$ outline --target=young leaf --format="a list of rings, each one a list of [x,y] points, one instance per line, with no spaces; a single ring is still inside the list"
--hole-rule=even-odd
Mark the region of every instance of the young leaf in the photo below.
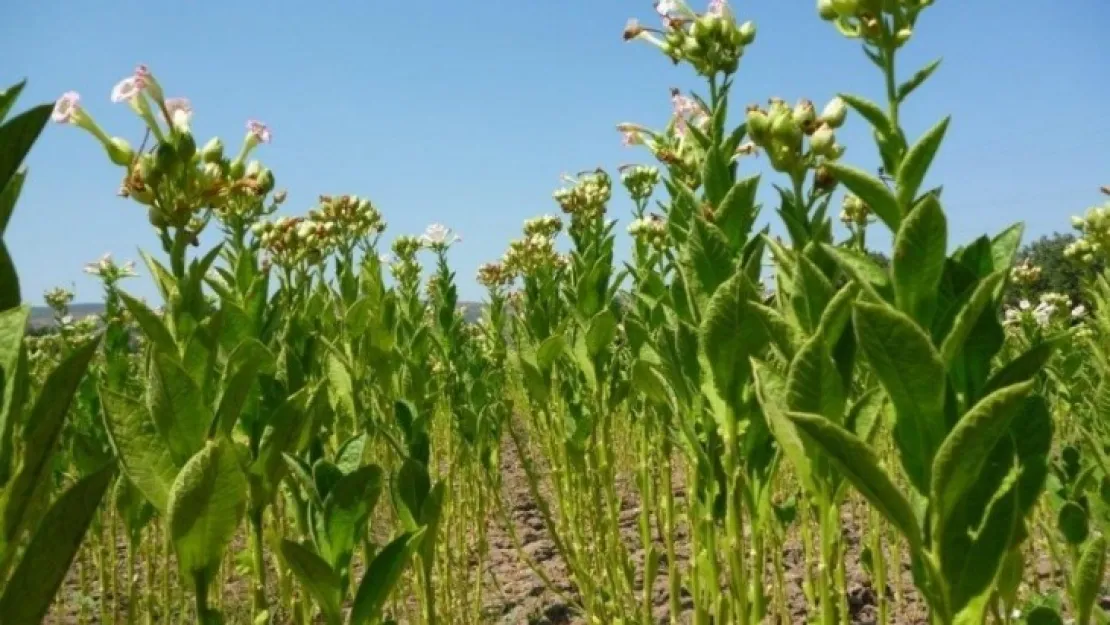
[[[966,303],[957,315],[941,346],[941,357],[947,368],[952,366],[964,343],[978,319],[990,303],[994,301],[995,292],[1006,277],[1008,272],[1001,269],[980,282]]]
[[[883,134],[889,135],[894,133],[895,127],[893,123],[877,104],[862,97],[842,93],[838,96],[854,110],[864,118],[877,130]]]
[[[814,481],[812,461],[803,440],[793,422],[786,417],[788,409],[784,401],[787,395],[787,381],[783,376],[763,362],[753,358],[752,363],[756,394],[771,433],[793,467],[803,487],[809,492],[815,492],[816,486]]]
[[[324,615],[326,623],[330,625],[341,623],[342,588],[339,577],[331,567],[317,555],[300,544],[289,540],[282,540],[280,548],[283,560],[307,592],[312,596]]]
[[[717,209],[715,221],[726,236],[733,248],[740,247],[748,237],[758,212],[755,201],[760,179],[758,174],[736,182],[721,201]]]
[[[814,443],[837,468],[842,475],[850,481],[857,490],[907,538],[912,552],[916,552],[921,546],[921,533],[910,503],[881,468],[878,458],[867,444],[840,426],[819,415],[799,413],[789,413],[788,418],[793,421],[802,434]]]
[[[11,109],[23,89],[26,85],[26,79],[24,79],[0,92],[0,123],[2,123]]]
[[[161,352],[155,352],[151,361],[148,391],[148,407],[152,418],[163,438],[168,444],[177,464],[181,466],[201,448],[212,424],[213,414],[204,404],[204,399],[196,383],[175,359]]]
[[[929,327],[936,308],[937,292],[944,269],[947,250],[947,221],[939,203],[929,199],[907,215],[896,235],[893,250],[892,269],[896,302],[899,309],[909,315],[923,327]]]
[[[786,403],[790,411],[817,414],[839,424],[844,419],[845,394],[842,379],[822,336],[818,334],[813,336],[804,344],[790,364],[786,388]]]
[[[0,625],[42,623],[57,591],[68,572],[88,528],[114,475],[114,467],[109,465],[83,478],[67,490],[53,503],[40,522],[19,564],[6,584],[0,597]]]
[[[222,437],[217,441],[211,440],[187,462],[178,475],[169,493],[167,522],[182,574],[187,579],[194,579],[198,575],[210,580],[222,561],[224,550],[234,535],[245,510],[247,490],[247,480],[240,467],[237,452],[229,440]]]
[[[846,273],[878,302],[893,300],[893,294],[888,273],[871,258],[852,249],[837,247],[826,244],[821,244],[821,249]]]
[[[928,79],[941,63],[941,59],[936,59],[918,71],[906,81],[899,86],[897,92],[897,98],[898,102],[902,102],[915,90]]]
[[[1024,223],[1019,222],[1012,225],[991,240],[991,252],[994,270],[1007,270],[1012,266],[1021,242],[1024,230]]]
[[[377,622],[381,617],[386,601],[399,580],[413,554],[422,542],[425,530],[421,529],[417,531],[402,534],[380,550],[367,567],[358,589],[348,621],[348,625],[369,625]]]
[[[912,485],[921,493],[929,492],[931,463],[945,435],[944,410],[945,370],[939,356],[926,334],[907,316],[887,306],[856,302],[853,316],[857,342],[893,403],[896,416],[894,438],[900,452],[900,459]]]
[[[121,291],[119,295],[125,307],[141,328],[144,334],[154,346],[168,354],[176,355],[178,351],[176,343],[168,328],[156,314],[142,302]]]
[[[341,477],[329,492],[324,502],[324,513],[328,552],[323,555],[335,566],[348,564],[355,545],[366,525],[366,521],[376,504],[382,488],[383,472],[381,468],[375,465],[367,465]]]
[[[927,132],[910,148],[903,160],[897,174],[897,198],[903,212],[909,212],[912,207],[917,194],[945,134],[951,118],[946,117]]]
[[[828,171],[850,191],[857,196],[893,231],[898,231],[902,217],[902,211],[895,195],[877,178],[857,168],[836,162],[830,161],[824,164]]]
[[[961,501],[968,490],[978,477],[992,450],[1009,428],[1011,420],[1019,411],[1032,388],[1032,382],[1026,382],[1001,389],[982,399],[964,415],[942,443],[933,462],[930,502],[934,507],[932,517],[937,528],[946,525],[949,512]]]
[[[725,236],[717,227],[698,217],[694,219],[694,224],[687,249],[688,261],[693,269],[697,282],[699,295],[707,297],[734,274],[736,260]]]
[[[22,301],[19,279],[10,254],[5,243],[0,239],[0,311],[4,311],[18,307]]]
[[[799,255],[796,259],[796,269],[794,277],[794,291],[791,296],[791,304],[802,330],[808,334],[812,334],[816,329],[823,313],[834,293],[834,287],[817,266],[808,258],[804,255]]]
[[[169,492],[178,471],[169,447],[156,430],[145,405],[139,401],[102,387],[100,393],[105,428],[117,459],[124,473],[148,501],[162,514],[167,513]]]
[[[1001,388],[1027,380],[1039,373],[1044,367],[1062,341],[1063,336],[1058,336],[1042,342],[1032,347],[991,376],[984,387],[984,395]]]
[[[712,296],[700,332],[701,346],[713,375],[713,380],[720,396],[728,402],[739,401],[741,387],[746,379],[747,357],[753,354],[766,343],[767,337],[763,334],[761,325],[750,321],[753,316],[747,304],[754,296],[754,290],[743,271],[737,270],[728,281],[721,285]]]

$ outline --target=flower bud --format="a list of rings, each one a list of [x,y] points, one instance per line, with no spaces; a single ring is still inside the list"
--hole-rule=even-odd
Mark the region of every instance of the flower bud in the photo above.
[[[157,228],[162,229],[168,226],[168,221],[160,209],[151,206],[148,210],[148,219],[151,225]]]
[[[912,30],[907,27],[898,30],[895,34],[895,40],[896,44],[900,46],[907,42],[911,38],[912,34]]]
[[[812,132],[815,129],[816,113],[813,103],[806,99],[801,99],[795,107],[792,114],[794,122],[802,129],[808,133]]]
[[[825,107],[820,117],[820,121],[828,124],[831,128],[836,129],[840,127],[846,119],[847,111],[846,103],[840,97],[834,97]]]
[[[240,161],[236,160],[230,164],[229,172],[229,176],[233,179],[237,179],[242,178],[245,170],[245,165]]]
[[[283,189],[278,191],[273,194],[273,200],[275,204],[282,204],[286,200],[287,196],[287,191]]]
[[[783,144],[792,148],[799,146],[803,135],[802,131],[791,114],[782,114],[775,117],[771,126],[771,132],[775,139]]]
[[[831,128],[826,124],[822,124],[810,137],[810,146],[813,152],[819,155],[828,156],[835,145],[835,137]]]
[[[757,144],[765,143],[770,127],[770,120],[765,112],[757,106],[753,106],[748,108],[746,117],[748,133]]]
[[[832,7],[838,16],[843,17],[854,17],[860,9],[860,0],[831,0]]]
[[[115,164],[121,166],[129,166],[132,162],[134,157],[134,153],[130,145],[125,139],[118,137],[112,137],[105,147],[111,161]]]
[[[817,11],[822,20],[831,21],[837,19],[838,14],[833,5],[833,0],[817,0]]]
[[[248,178],[257,178],[261,172],[262,168],[261,163],[257,160],[252,160],[247,166],[243,175]]]
[[[714,18],[709,15],[703,15],[694,21],[691,33],[694,38],[702,39],[709,36],[713,30]]]
[[[266,194],[273,190],[275,183],[275,179],[271,170],[267,168],[264,168],[258,178],[259,188],[262,194]]]
[[[740,43],[743,45],[748,45],[754,42],[756,34],[756,28],[752,21],[747,21],[740,25],[738,31],[740,38]]]
[[[155,164],[157,169],[163,172],[169,172],[177,165],[177,155],[173,145],[167,142],[161,142],[158,146],[155,152]]]
[[[205,144],[201,150],[201,157],[204,162],[209,163],[215,163],[222,159],[224,146],[219,137],[214,137]]]

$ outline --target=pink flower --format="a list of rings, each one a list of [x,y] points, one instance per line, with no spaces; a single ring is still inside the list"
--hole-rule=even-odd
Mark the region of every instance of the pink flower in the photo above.
[[[718,17],[727,18],[732,18],[732,13],[727,0],[710,0],[707,10],[707,14]]]
[[[139,96],[146,85],[145,77],[138,75],[133,75],[122,80],[116,84],[111,93],[111,100],[116,103],[128,101],[132,101],[135,97]]]
[[[271,139],[271,133],[267,126],[263,122],[251,119],[253,120],[248,120],[246,125],[248,132],[252,134],[260,143],[269,143]]]
[[[186,98],[180,97],[175,98],[169,98],[165,100],[166,113],[170,116],[166,121],[172,125],[179,128],[187,128],[192,116],[193,112],[190,101]]]
[[[56,101],[52,116],[53,121],[63,124],[68,123],[72,123],[74,117],[80,109],[80,97],[78,93],[74,91],[70,91],[65,93]]]

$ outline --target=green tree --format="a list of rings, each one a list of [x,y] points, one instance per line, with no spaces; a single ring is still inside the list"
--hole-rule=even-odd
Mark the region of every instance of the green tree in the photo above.
[[[1039,279],[1028,289],[1029,295],[1045,292],[1057,292],[1065,294],[1075,303],[1083,302],[1087,303],[1082,294],[1081,286],[1083,277],[1089,271],[1099,272],[1103,269],[1101,265],[1091,268],[1082,267],[1064,257],[1064,250],[1077,239],[1073,234],[1054,233],[1039,238],[1022,247],[1017,256],[1018,265],[1027,262],[1041,268]],[[1022,290],[1011,283],[1007,296],[1007,300],[1016,300],[1023,296]]]

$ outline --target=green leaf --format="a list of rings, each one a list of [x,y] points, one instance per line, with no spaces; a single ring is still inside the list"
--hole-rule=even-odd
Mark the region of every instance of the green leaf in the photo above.
[[[916,196],[946,132],[951,118],[947,117],[926,132],[909,150],[903,159],[897,174],[897,182],[896,187],[898,201],[904,213],[909,212],[913,205]],[[935,196],[930,196],[936,202]]]
[[[971,486],[978,478],[994,447],[1007,432],[1014,416],[1018,414],[1032,388],[1032,382],[1026,382],[1001,389],[982,399],[965,414],[945,439],[937,452],[933,463],[930,502],[933,507],[933,521],[939,529],[944,527],[953,508],[960,503]]]
[[[789,413],[788,418],[794,423],[804,436],[811,440],[864,497],[907,538],[913,553],[921,548],[921,533],[909,502],[893,483],[890,477],[882,470],[879,460],[869,446],[853,434],[822,416],[802,413]]]
[[[637,359],[633,365],[631,373],[632,383],[636,389],[654,403],[661,406],[670,406],[670,396],[668,392],[669,385],[665,379],[652,364],[642,359]]]
[[[1009,269],[1013,264],[1020,245],[1024,230],[1024,224],[1019,222],[1012,225],[994,238],[991,242],[991,247],[993,267],[996,271]]]
[[[222,437],[217,441],[209,440],[184,466],[176,478],[169,494],[167,522],[182,575],[187,579],[194,579],[199,576],[211,581],[222,560],[224,550],[233,537],[245,510],[248,484],[239,464],[239,459],[233,445],[228,439]]]
[[[536,361],[540,371],[545,376],[550,375],[552,368],[557,360],[566,350],[566,340],[564,334],[556,334],[549,337],[542,342],[536,351]]]
[[[756,196],[760,179],[760,175],[754,175],[735,183],[722,200],[717,208],[715,222],[726,236],[732,247],[737,248],[741,246],[748,237],[757,215]]]
[[[596,359],[609,347],[616,335],[617,327],[617,321],[613,313],[608,310],[602,310],[590,320],[586,336],[586,349],[591,359]]]
[[[1068,544],[1075,546],[1082,544],[1089,537],[1089,514],[1081,505],[1073,501],[1067,501],[1060,509],[1057,516],[1057,526]]]
[[[992,375],[986,383],[983,393],[988,394],[998,389],[1030,379],[1042,370],[1064,338],[1060,336],[1047,340],[1035,345]]]
[[[275,488],[280,481],[285,467],[281,454],[288,452],[293,453],[303,437],[304,432],[312,429],[318,403],[324,399],[319,385],[305,387],[285,400],[271,416],[263,431],[258,448],[258,454],[250,468],[250,474],[262,478],[262,486],[268,489]]]
[[[1089,623],[1101,588],[1101,584],[1105,573],[1107,544],[1106,537],[1100,535],[1089,542],[1084,549],[1076,568],[1074,583],[1074,590],[1076,609],[1078,614],[1077,623],[1082,624]]]
[[[382,488],[383,472],[381,468],[375,465],[367,465],[341,477],[331,489],[324,501],[324,513],[328,550],[324,555],[334,567],[345,567],[349,563],[354,548],[366,525],[366,521],[376,504]]]
[[[181,466],[201,448],[212,424],[213,414],[205,405],[200,390],[190,376],[172,357],[156,351],[152,359],[148,387],[148,407],[154,423],[163,438],[167,442],[177,464]]]
[[[64,492],[51,506],[42,519],[28,545],[23,558],[5,585],[0,602],[0,625],[42,623],[61,584],[68,572],[89,526],[114,475],[114,467],[109,465],[85,477]]]
[[[349,370],[345,362],[333,352],[328,352],[326,364],[327,384],[330,399],[334,401],[336,412],[344,416],[352,423],[356,423],[360,415],[356,414],[356,410],[354,384]]]
[[[707,201],[715,207],[719,205],[731,187],[732,183],[729,167],[729,159],[732,155],[724,155],[717,146],[712,146],[705,151],[702,176],[703,180],[703,187]]]
[[[897,94],[897,101],[902,102],[915,90],[928,79],[941,63],[941,59],[936,59],[917,71],[913,76],[898,87]]]
[[[842,93],[838,96],[854,110],[869,122],[873,128],[887,135],[893,134],[895,130],[895,126],[888,116],[883,112],[879,105],[862,97]]]
[[[431,489],[431,479],[426,468],[420,463],[411,459],[407,459],[394,476],[391,492],[395,510],[403,526],[412,531],[418,528],[421,524],[421,511]]]
[[[841,377],[822,335],[814,335],[801,348],[790,365],[787,380],[786,404],[790,411],[820,415],[836,423],[842,423],[844,418],[845,394]]]
[[[752,358],[752,364],[756,394],[771,433],[793,467],[801,483],[807,492],[816,492],[816,484],[814,480],[812,463],[809,452],[794,423],[786,417],[788,409],[785,403],[787,395],[787,382],[782,375],[761,361]]]
[[[124,305],[140,327],[147,338],[154,346],[168,354],[176,355],[178,351],[176,343],[171,333],[159,316],[143,303],[120,290],[119,295]]]
[[[157,431],[144,404],[138,400],[102,387],[100,391],[103,418],[110,442],[124,473],[149,502],[163,515],[168,511],[169,492],[180,467],[175,462],[168,446]]]
[[[366,572],[359,585],[348,621],[348,625],[368,625],[378,622],[390,594],[399,581],[413,554],[420,545],[424,536],[424,529],[403,534],[392,541],[378,552],[367,567]]]
[[[845,422],[846,429],[852,432],[863,441],[870,443],[877,431],[883,409],[886,405],[886,398],[878,386],[865,391],[849,408]]]
[[[877,178],[857,168],[836,162],[829,161],[824,164],[828,171],[851,192],[863,200],[880,219],[893,231],[898,231],[902,218],[902,213],[895,195]]]
[[[28,385],[26,381],[26,359],[23,349],[24,336],[30,318],[31,306],[27,304],[0,312],[0,485],[6,483],[9,477],[14,453],[13,437],[16,425],[20,420]]]
[[[963,347],[965,341],[981,315],[993,301],[999,287],[1008,274],[1008,270],[999,270],[978,283],[969,299],[957,314],[951,328],[945,337],[940,350],[942,360],[948,369],[952,366]]]
[[[19,465],[0,502],[0,516],[3,522],[0,538],[0,553],[20,540],[24,530],[32,524],[31,513],[38,498],[44,495],[52,475],[54,451],[75,393],[100,342],[99,336],[79,347],[63,360],[48,376],[27,420],[23,433],[23,447]]]
[[[825,309],[834,294],[834,287],[821,271],[810,259],[803,255],[799,255],[796,259],[794,282],[794,291],[791,295],[791,304],[803,332],[810,334],[816,330]]]
[[[929,493],[930,469],[936,452],[944,438],[946,431],[944,419],[945,370],[939,355],[925,333],[907,316],[887,306],[856,302],[854,309],[854,324],[857,342],[893,403],[896,417],[893,437],[900,452],[900,460],[912,485],[921,493]]]
[[[752,313],[752,322],[761,324],[764,332],[768,337],[771,343],[787,362],[791,361],[800,345],[802,337],[796,327],[790,323],[774,308],[753,301],[748,303],[748,307]]]
[[[0,236],[3,236],[10,219],[26,178],[26,169],[16,173],[0,191]]]
[[[18,275],[5,243],[0,239],[0,312],[16,308],[21,304],[22,300]]]
[[[698,216],[694,222],[687,253],[696,278],[700,295],[706,297],[715,292],[719,286],[729,279],[735,272],[735,265],[737,261],[728,243],[727,237],[717,227]]]
[[[43,104],[30,109],[14,117],[0,125],[0,189],[4,189],[17,171],[48,121],[53,109],[53,104]]]
[[[230,435],[235,424],[248,400],[260,372],[272,372],[275,367],[275,357],[259,340],[249,339],[239,344],[228,358],[222,386],[223,391],[218,403],[214,423],[222,433]]]
[[[726,402],[733,402],[734,407],[740,400],[740,390],[747,378],[748,357],[766,344],[767,338],[763,333],[761,324],[751,322],[752,316],[747,304],[756,294],[744,272],[737,270],[730,279],[719,287],[710,300],[700,331],[702,350],[709,364],[717,391]]]
[[[283,560],[304,588],[313,598],[323,613],[328,624],[341,623],[342,586],[339,577],[333,569],[319,556],[300,544],[289,540],[282,540],[280,547]]]
[[[944,271],[947,248],[947,221],[939,204],[934,198],[924,202],[907,215],[896,235],[893,250],[892,269],[896,302],[899,309],[911,317],[924,327],[929,327],[936,309],[938,288]]]
[[[0,123],[2,123],[11,109],[23,89],[26,85],[26,78],[0,92]]]
[[[821,248],[845,272],[877,301],[892,301],[893,293],[888,272],[871,258],[853,249],[832,246],[827,244],[821,244]]]

